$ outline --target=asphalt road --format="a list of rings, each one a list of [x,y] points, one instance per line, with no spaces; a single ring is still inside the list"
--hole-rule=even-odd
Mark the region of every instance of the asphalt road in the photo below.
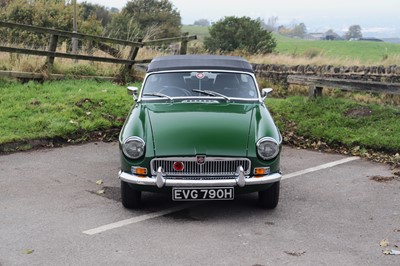
[[[282,161],[285,179],[281,183],[281,200],[276,210],[269,211],[257,208],[257,194],[239,195],[233,202],[173,203],[168,196],[144,193],[144,209],[133,211],[124,209],[120,203],[119,181],[116,177],[119,167],[118,147],[116,143],[90,143],[84,145],[34,151],[0,156],[0,265],[265,265],[400,265],[400,255],[383,255],[383,249],[399,249],[400,241],[400,182],[396,179],[378,183],[370,178],[377,176],[382,177],[377,181],[393,176],[388,166],[358,159],[334,154],[327,154],[284,147]],[[389,247],[380,247],[380,241],[387,238]],[[95,183],[99,180],[104,180],[102,186]],[[98,190],[104,190],[105,194],[98,194]]]

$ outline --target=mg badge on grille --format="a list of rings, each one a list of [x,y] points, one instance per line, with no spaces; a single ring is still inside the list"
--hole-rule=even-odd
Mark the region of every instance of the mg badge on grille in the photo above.
[[[202,165],[205,163],[205,158],[207,157],[203,156],[197,156],[197,164]]]

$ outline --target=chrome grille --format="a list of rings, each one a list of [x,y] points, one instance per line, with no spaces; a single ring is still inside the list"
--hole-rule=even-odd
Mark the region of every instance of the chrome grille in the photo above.
[[[156,175],[156,171],[160,166],[162,168],[166,177],[170,176],[177,177],[183,177],[191,179],[191,177],[206,177],[209,179],[228,179],[236,177],[237,167],[242,166],[246,175],[249,175],[250,171],[251,163],[249,159],[243,158],[230,158],[210,157],[206,157],[204,164],[198,164],[196,157],[175,157],[173,158],[167,158],[153,159],[151,162],[151,170],[153,175]],[[173,165],[176,162],[181,162],[185,165],[183,171],[175,171]]]

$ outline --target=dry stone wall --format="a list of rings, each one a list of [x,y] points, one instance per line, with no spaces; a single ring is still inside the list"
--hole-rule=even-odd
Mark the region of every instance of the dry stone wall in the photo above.
[[[360,66],[340,67],[329,65],[320,66],[310,65],[302,65],[292,66],[269,64],[253,64],[253,68],[257,76],[263,79],[266,79],[275,84],[280,84],[286,87],[288,86],[287,79],[287,75],[306,75],[330,78],[347,79],[365,81],[385,82],[392,83],[400,83],[400,66],[393,65],[391,66]]]

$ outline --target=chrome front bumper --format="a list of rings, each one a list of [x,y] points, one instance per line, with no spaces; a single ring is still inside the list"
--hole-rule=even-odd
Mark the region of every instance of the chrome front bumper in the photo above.
[[[234,179],[218,179],[220,180],[212,179],[189,180],[183,179],[176,179],[166,178],[163,173],[161,168],[159,168],[155,177],[147,177],[139,176],[120,171],[119,173],[119,177],[122,181],[138,185],[151,186],[157,186],[158,188],[169,187],[180,187],[184,186],[187,187],[222,186],[235,186],[244,187],[250,185],[257,185],[273,183],[281,180],[282,175],[278,173],[257,177],[246,177],[242,167],[238,168],[238,173]]]

